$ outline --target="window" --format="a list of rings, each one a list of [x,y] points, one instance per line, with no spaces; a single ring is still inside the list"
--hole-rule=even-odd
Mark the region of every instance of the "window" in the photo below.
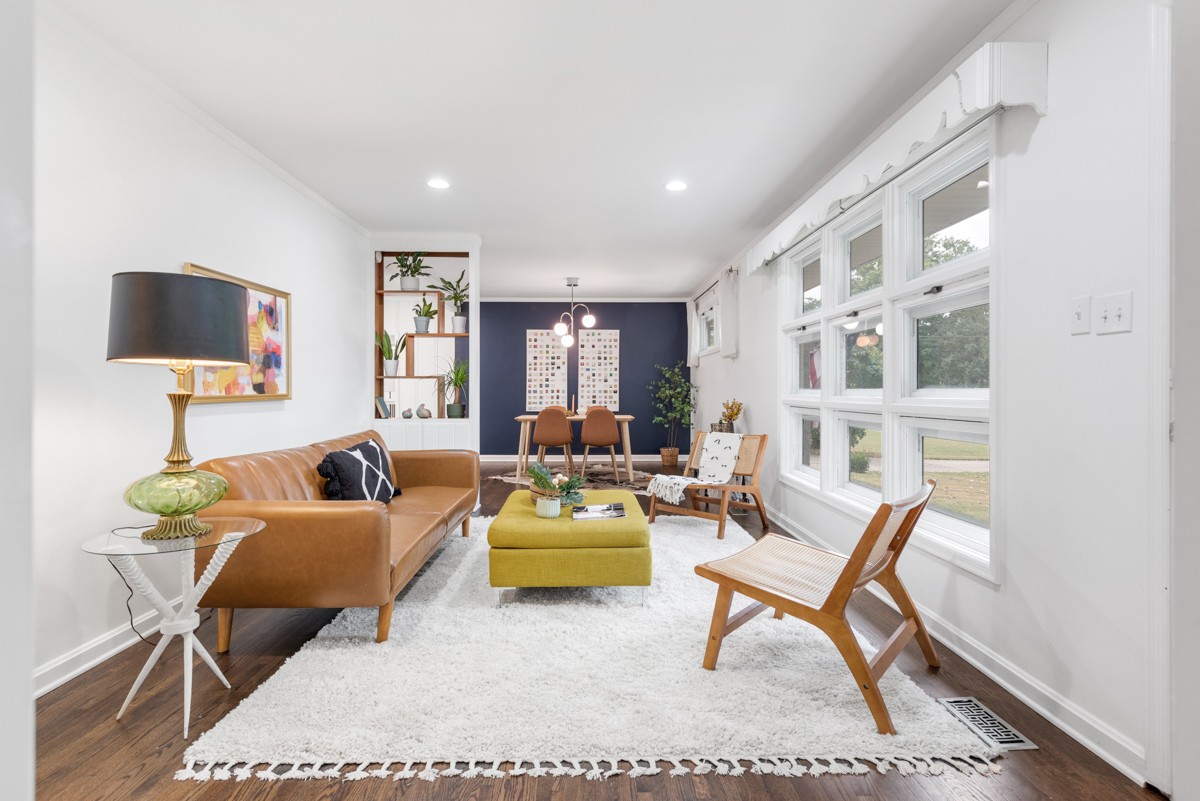
[[[719,303],[715,287],[705,292],[695,301],[700,355],[705,355],[720,349],[720,333],[718,317]]]
[[[786,367],[792,378],[783,398],[787,454],[783,461],[783,481],[867,517],[881,500],[909,496],[929,477],[939,485],[920,523],[913,543],[989,578],[992,533],[990,407],[993,384],[991,357],[991,125],[984,123],[813,233],[783,257],[787,266],[786,295],[780,301]]]

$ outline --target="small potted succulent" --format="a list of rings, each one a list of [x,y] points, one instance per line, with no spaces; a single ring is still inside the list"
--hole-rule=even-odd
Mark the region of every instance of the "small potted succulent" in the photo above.
[[[723,403],[723,411],[719,422],[710,424],[710,431],[716,433],[732,432],[734,422],[739,419],[744,408],[744,404],[736,399],[732,399]]]
[[[383,356],[383,376],[397,376],[400,355],[405,349],[408,338],[402,335],[394,338],[385,330],[376,333],[376,343]]]
[[[583,503],[584,497],[580,490],[585,480],[579,475],[568,477],[560,473],[552,476],[549,470],[541,463],[535,463],[527,470],[531,481],[531,498],[535,503],[537,516],[547,518],[556,518],[561,514],[563,505],[569,506]]]
[[[667,445],[659,450],[664,469],[678,467],[678,434],[681,426],[691,427],[694,410],[697,387],[682,375],[685,364],[681,361],[672,367],[656,366],[662,376],[648,386],[658,413],[652,421],[667,428]]]
[[[462,394],[469,377],[469,366],[467,361],[455,359],[443,376],[444,385],[447,396],[446,414],[448,418],[465,418],[465,405],[462,401]]]
[[[437,311],[424,295],[422,295],[421,301],[414,305],[413,309],[414,315],[414,322],[416,333],[424,334],[429,332],[430,323],[437,316]]]
[[[438,284],[429,284],[427,288],[441,292],[447,301],[451,302],[454,306],[455,313],[451,320],[451,333],[466,333],[467,325],[467,318],[464,312],[464,305],[469,299],[470,283],[464,283],[465,275],[465,269],[454,282],[444,278],[440,278]]]
[[[423,264],[423,258],[428,254],[425,252],[415,252],[411,253],[401,253],[390,266],[398,269],[388,280],[393,280],[399,276],[401,280],[401,289],[405,291],[416,291],[420,289],[420,279],[429,275],[429,267]]]

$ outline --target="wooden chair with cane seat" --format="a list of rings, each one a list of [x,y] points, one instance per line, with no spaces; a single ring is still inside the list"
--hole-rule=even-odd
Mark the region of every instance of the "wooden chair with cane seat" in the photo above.
[[[573,432],[564,406],[550,406],[540,411],[534,424],[533,440],[538,446],[537,462],[544,464],[546,448],[563,448],[569,474],[573,474],[574,469],[571,446],[573,439]]]
[[[589,452],[591,447],[608,448],[615,481],[620,480],[614,446],[622,441],[614,413],[605,406],[593,406],[588,408],[582,425],[581,442],[584,446],[583,461],[580,475],[586,477]],[[632,480],[631,476],[626,480]]]
[[[918,493],[894,504],[881,504],[852,553],[847,557],[771,533],[735,555],[696,566],[695,573],[719,584],[703,667],[714,671],[724,637],[769,607],[774,609],[777,620],[787,613],[817,626],[832,640],[851,671],[882,735],[896,733],[877,683],[910,639],[915,637],[930,667],[940,666],[933,643],[912,600],[896,572],[896,563],[937,483],[929,479]],[[888,592],[903,616],[903,622],[868,663],[845,614],[850,598],[874,580]],[[747,596],[757,602],[729,617],[734,592]]]
[[[652,495],[649,508],[649,522],[654,522],[657,513],[662,511],[714,520],[718,520],[718,539],[723,539],[729,508],[749,509],[758,511],[764,533],[769,530],[769,524],[759,486],[759,479],[768,439],[767,435],[748,434],[742,436],[739,451],[730,482],[725,484],[692,484],[685,489],[691,508],[671,505]],[[692,445],[683,475],[694,475],[699,466],[707,433],[698,432]],[[734,494],[748,495],[754,502],[732,500]],[[733,483],[739,477],[748,480],[745,484]],[[718,512],[708,511],[707,506],[718,506]]]

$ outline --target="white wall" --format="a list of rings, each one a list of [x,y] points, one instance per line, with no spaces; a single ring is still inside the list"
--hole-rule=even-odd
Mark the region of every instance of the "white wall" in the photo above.
[[[1040,118],[1024,108],[1000,116],[996,175],[1002,230],[993,274],[1000,285],[994,415],[999,424],[993,504],[1003,506],[998,587],[912,547],[901,565],[907,583],[942,638],[1129,774],[1139,778],[1144,770],[1149,686],[1147,655],[1150,458],[1146,420],[1151,408],[1147,314],[1150,171],[1149,157],[1150,3],[1145,0],[1041,0],[990,39],[1049,43],[1049,115]],[[702,423],[715,419],[721,400],[734,394],[748,403],[746,430],[767,432],[779,443],[776,304],[771,276],[741,272],[741,357],[733,361],[710,355],[696,371]],[[779,453],[774,448],[767,467],[770,504],[798,528],[841,549],[851,548],[863,525],[798,491],[777,484]],[[1134,332],[1126,335],[1070,337],[1067,330],[1069,299],[1126,290],[1134,292]]]
[[[1200,297],[1200,217],[1200,145],[1195,134],[1200,128],[1200,53],[1194,45],[1200,40],[1200,5],[1185,2],[1174,5],[1173,83],[1175,95],[1174,212],[1175,398],[1174,554],[1173,606],[1174,690],[1173,704],[1175,716],[1173,797],[1178,801],[1200,801],[1200,782],[1195,780],[1193,760],[1200,751],[1200,731],[1191,723],[1200,717],[1200,688],[1194,678],[1200,659],[1200,587],[1195,578],[1200,562],[1200,538],[1196,537],[1200,510],[1200,464],[1195,455],[1200,452],[1200,361],[1189,348],[1193,335],[1191,322]]]
[[[189,445],[196,461],[227,454],[298,445],[362,429],[372,393],[373,272],[366,234],[162,85],[64,19],[39,17],[37,39],[36,268],[34,403],[34,499],[38,685],[42,690],[130,641],[124,606],[125,590],[106,561],[79,551],[82,540],[140,517],[120,500],[126,483],[158,469],[169,445],[171,420],[164,394],[174,388],[173,375],[163,368],[105,363],[110,275],[123,270],[178,271],[188,261],[291,292],[293,303],[294,395],[292,401],[193,405],[188,414]],[[177,567],[165,556],[155,573],[161,580],[177,576]],[[137,601],[135,613],[149,608]]]
[[[31,675],[33,663],[32,567],[31,482],[26,460],[31,448],[31,399],[26,378],[32,371],[33,340],[32,323],[33,106],[32,85],[33,51],[32,1],[0,2],[0,132],[0,341],[4,342],[7,379],[0,407],[0,435],[4,456],[0,461],[0,508],[4,516],[5,540],[4,555],[0,562],[0,606],[6,610],[4,654],[0,667],[0,750],[5,756],[4,797],[17,801],[34,798],[34,717]]]

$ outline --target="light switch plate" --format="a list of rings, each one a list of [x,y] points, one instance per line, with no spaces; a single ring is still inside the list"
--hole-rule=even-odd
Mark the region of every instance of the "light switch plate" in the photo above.
[[[1070,334],[1075,335],[1086,334],[1090,333],[1092,314],[1091,310],[1092,302],[1091,296],[1076,297],[1071,301],[1070,314]]]
[[[1094,317],[1096,334],[1100,335],[1130,332],[1132,328],[1132,292],[1125,292],[1097,297],[1094,304]]]

